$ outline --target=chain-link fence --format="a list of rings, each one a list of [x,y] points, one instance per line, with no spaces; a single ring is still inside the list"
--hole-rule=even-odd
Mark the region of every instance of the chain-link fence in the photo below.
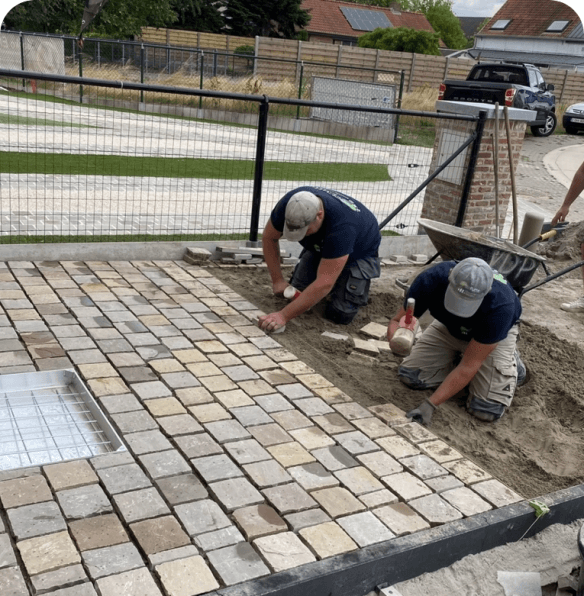
[[[77,38],[65,36],[39,35],[20,32],[2,31],[0,35],[0,64],[6,68],[53,74],[64,74],[83,77],[166,85],[170,86],[273,96],[286,98],[315,99],[313,89],[315,77],[323,77],[351,82],[370,83],[380,88],[387,86],[386,91],[377,93],[393,99],[386,106],[390,108],[400,107],[404,84],[404,72],[397,70],[369,69],[363,67],[255,56],[253,46],[242,46],[233,53],[158,45],[139,42],[87,38],[80,44]],[[280,115],[309,116],[306,109],[298,108],[295,113],[279,105]],[[51,55],[51,60],[45,64],[38,62],[38,55]],[[242,104],[239,109],[246,109],[248,104]],[[199,107],[214,107],[202,103]]]
[[[342,123],[272,116],[273,107],[283,107],[293,114],[298,109],[333,108],[373,118],[386,110],[294,99],[177,88],[0,70],[0,239],[4,242],[151,240],[257,238],[279,198],[296,186],[311,185],[337,189],[365,203],[381,221],[392,213],[383,230],[415,235],[436,140],[429,126],[421,144],[421,136],[401,139],[411,144],[393,144],[393,131],[349,122]],[[473,117],[393,110],[405,122],[403,130],[422,128],[420,123],[437,118],[474,122]],[[200,101],[213,102],[222,109],[198,108]],[[229,111],[229,105],[246,104],[245,113]],[[467,175],[460,163],[460,176]]]

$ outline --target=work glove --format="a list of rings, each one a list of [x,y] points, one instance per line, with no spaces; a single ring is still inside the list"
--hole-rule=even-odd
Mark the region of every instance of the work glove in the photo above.
[[[430,423],[436,406],[429,401],[429,399],[424,400],[418,407],[408,412],[406,415],[407,418],[411,418],[415,422],[417,422],[427,427]]]

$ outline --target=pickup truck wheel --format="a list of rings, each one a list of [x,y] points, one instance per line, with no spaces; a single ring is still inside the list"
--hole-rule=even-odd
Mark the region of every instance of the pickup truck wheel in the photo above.
[[[554,112],[549,112],[546,117],[546,120],[543,126],[532,126],[531,129],[533,135],[539,137],[546,137],[551,135],[554,131],[556,127],[557,121],[556,116]]]

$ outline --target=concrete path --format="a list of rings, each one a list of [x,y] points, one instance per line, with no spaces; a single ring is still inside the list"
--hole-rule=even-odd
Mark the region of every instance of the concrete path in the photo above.
[[[375,553],[390,548],[393,539],[520,501],[521,497],[391,405],[363,408],[253,324],[259,311],[213,276],[213,269],[189,265],[184,261],[86,262],[18,262],[0,263],[0,425],[0,503],[0,595],[21,596],[43,592],[57,596],[192,596],[211,593],[246,582],[376,545]],[[96,445],[92,456],[58,463],[59,448],[53,444],[27,455],[22,448],[32,424],[29,417],[20,421],[13,394],[22,374],[75,368],[126,447],[112,453]],[[70,458],[73,448],[69,441],[62,449]]]
[[[1,232],[24,233],[70,234],[85,230],[87,234],[134,233],[133,228],[110,230],[105,224],[107,219],[142,218],[138,231],[163,234],[174,233],[241,233],[249,230],[249,215],[252,209],[253,180],[168,178],[113,176],[81,176],[74,174],[1,174],[0,179],[0,206],[3,217]],[[249,160],[251,169],[255,159],[257,130],[147,114],[137,114],[1,96],[0,111],[14,118],[30,119],[20,123],[0,124],[0,150],[81,155],[115,155],[131,157],[199,158],[233,160]],[[265,157],[266,161],[277,161],[284,154],[288,163],[350,163],[381,164],[389,169],[387,179],[379,182],[340,182],[333,184],[336,189],[356,197],[371,209],[381,222],[424,181],[428,174],[432,150],[415,146],[385,145],[339,139],[330,139],[269,131]],[[263,181],[260,227],[265,224],[274,205],[291,188],[307,184],[329,186],[330,182],[308,179],[299,172],[299,181]],[[424,199],[422,193],[391,223],[404,234],[417,234],[417,219]]]
[[[544,157],[544,164],[550,173],[563,185],[567,188],[569,188],[576,171],[584,161],[584,142],[577,143],[577,137],[574,137],[574,145],[571,145],[553,150]]]

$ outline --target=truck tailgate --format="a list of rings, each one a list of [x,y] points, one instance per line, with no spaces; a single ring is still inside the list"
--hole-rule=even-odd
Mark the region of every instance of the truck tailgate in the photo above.
[[[479,82],[466,82],[456,81],[451,83],[447,81],[445,83],[446,88],[443,99],[453,101],[476,102],[489,103],[493,104],[497,102],[503,106],[505,102],[505,91],[513,85],[506,83],[494,83],[490,82],[483,84]]]

